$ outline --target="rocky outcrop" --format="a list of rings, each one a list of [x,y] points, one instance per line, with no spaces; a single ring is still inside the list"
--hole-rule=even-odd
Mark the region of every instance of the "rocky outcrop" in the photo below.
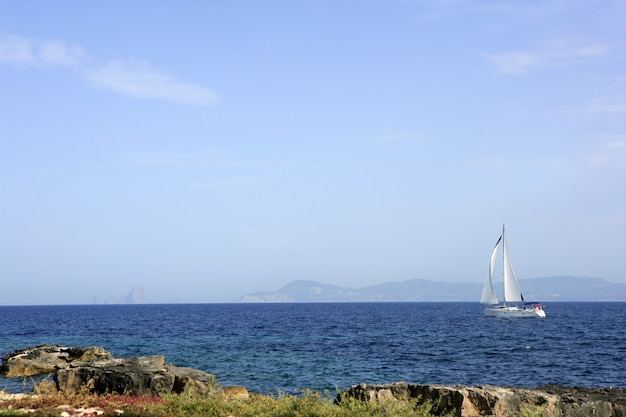
[[[171,365],[166,365],[165,367],[166,371],[174,375],[174,384],[172,388],[172,392],[177,393],[181,393],[189,389],[193,389],[201,394],[216,395],[223,394],[224,391],[221,385],[217,383],[214,375],[198,370],[192,368],[178,367]]]
[[[415,401],[419,404],[431,403],[433,415],[442,415],[451,414],[457,417],[474,416],[508,416],[533,413],[547,417],[582,417],[586,416],[607,417],[626,417],[626,390],[615,388],[587,388],[552,386],[547,386],[531,389],[488,386],[477,386],[473,387],[408,384],[403,381],[394,384],[378,385],[360,384],[338,394],[334,402],[339,403],[351,398],[361,401],[382,401],[386,400]]]
[[[64,347],[57,345],[42,345],[12,352],[3,356],[0,371],[5,377],[31,376],[41,374],[53,374],[54,388],[63,392],[86,392],[96,394],[116,393],[139,396],[157,396],[163,393],[179,393],[191,389],[203,394],[212,395],[223,394],[222,386],[215,380],[214,375],[190,368],[184,368],[164,364],[164,357],[160,355],[139,357],[111,358],[110,353],[99,347]]]
[[[188,368],[181,368],[170,365],[164,365],[164,357],[159,355],[151,356],[122,358],[84,362],[76,362],[58,370],[54,376],[55,381],[58,391],[69,392],[85,391],[92,394],[101,394],[114,393],[137,396],[150,396],[154,397],[164,393],[180,393],[187,389],[193,389],[204,394],[212,395],[224,393],[221,385],[217,383],[214,376],[205,372]]]
[[[64,347],[57,345],[41,345],[37,346],[15,351],[2,356],[2,363],[0,366],[0,374],[6,377],[29,376],[55,372],[56,369],[66,366],[72,362],[83,361],[89,361],[99,359],[107,359],[111,356],[109,352],[100,347],[93,346],[89,347]]]
[[[121,358],[72,363],[65,367],[58,369],[54,376],[54,380],[59,391],[66,392],[74,392],[83,391],[93,394],[115,393],[127,395],[146,396],[157,396],[162,393],[172,392],[175,378],[174,374],[166,371],[164,367],[164,356],[154,356]]]

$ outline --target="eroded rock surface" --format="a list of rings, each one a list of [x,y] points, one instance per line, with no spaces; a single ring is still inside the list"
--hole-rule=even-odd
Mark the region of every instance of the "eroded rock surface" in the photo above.
[[[100,347],[95,346],[85,347],[65,347],[57,345],[41,345],[8,353],[2,356],[2,363],[0,366],[0,374],[6,377],[30,376],[55,372],[57,368],[63,367],[73,362],[82,361],[88,361],[100,359],[107,359],[111,356],[109,352]]]
[[[64,392],[85,392],[97,394],[115,393],[140,396],[157,396],[163,393],[180,393],[188,389],[193,389],[203,394],[212,395],[224,394],[222,387],[215,379],[214,375],[198,370],[173,366],[164,364],[164,357],[160,355],[138,357],[112,358],[109,352],[99,347],[64,347],[57,345],[42,345],[15,351],[3,356],[0,371],[5,377],[19,377],[43,374],[53,374],[54,383],[52,388]]]
[[[206,372],[186,367],[178,367],[171,365],[166,365],[165,367],[166,371],[174,375],[174,384],[172,390],[175,393],[181,393],[188,389],[194,389],[202,394],[215,395],[220,395],[224,393],[222,386],[216,381],[215,376]]]
[[[76,362],[58,370],[54,377],[58,390],[65,392],[85,391],[95,394],[117,393],[126,395],[145,396],[157,396],[164,393],[181,393],[186,389],[194,389],[203,394],[214,395],[223,393],[222,386],[216,382],[214,375],[190,368],[182,368],[171,365],[164,365],[164,357],[160,355],[153,356],[122,358],[84,362]]]
[[[450,413],[457,417],[476,416],[490,416],[494,417],[519,415],[524,412],[533,413],[548,417],[626,417],[626,390],[618,388],[587,388],[552,386],[539,387],[532,389],[489,386],[449,386],[410,384],[402,382],[392,384],[378,385],[360,384],[338,394],[335,402],[340,403],[348,398],[352,398],[362,401],[373,401],[396,400],[405,401],[418,400],[418,404],[429,402],[433,405],[433,415],[442,415]]]
[[[54,377],[58,390],[64,392],[73,392],[84,391],[94,394],[116,393],[125,395],[148,396],[157,396],[162,393],[171,392],[174,385],[175,376],[164,369],[164,357],[159,355],[153,356],[120,358],[71,363],[66,367],[58,369]]]

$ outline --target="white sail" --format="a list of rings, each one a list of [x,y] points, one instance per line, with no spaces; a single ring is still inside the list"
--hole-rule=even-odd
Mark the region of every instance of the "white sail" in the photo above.
[[[481,299],[481,304],[498,304],[499,301],[493,289],[492,281],[492,277],[496,260],[497,253],[502,239],[502,235],[499,240],[498,240],[492,253],[491,259],[487,276],[484,283]]]
[[[503,230],[502,238],[503,254],[503,267],[504,303],[511,302],[517,302],[524,301],[524,299],[513,271],[508,252],[506,241]]]

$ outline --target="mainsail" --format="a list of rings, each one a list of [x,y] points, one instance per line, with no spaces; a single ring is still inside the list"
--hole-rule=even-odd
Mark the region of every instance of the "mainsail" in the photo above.
[[[504,302],[517,302],[524,301],[524,299],[513,271],[509,257],[506,241],[504,235],[504,228],[503,231],[502,237],[503,245],[503,264]]]

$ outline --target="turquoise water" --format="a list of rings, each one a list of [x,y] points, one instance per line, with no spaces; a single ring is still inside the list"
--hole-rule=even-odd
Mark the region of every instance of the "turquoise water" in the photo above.
[[[309,388],[317,391],[343,389],[358,383],[386,383],[400,381],[423,383],[475,385],[484,384],[532,387],[545,384],[597,387],[608,386],[626,387],[626,303],[554,303],[547,305],[547,319],[510,319],[484,318],[478,303],[333,303],[329,304],[214,304],[47,306],[0,307],[0,354],[43,343],[73,346],[99,345],[108,350],[116,357],[162,354],[168,363],[200,369],[214,374],[222,385],[243,385],[251,391],[260,393],[295,392]],[[0,378],[0,388],[19,393],[24,389],[22,379]]]

